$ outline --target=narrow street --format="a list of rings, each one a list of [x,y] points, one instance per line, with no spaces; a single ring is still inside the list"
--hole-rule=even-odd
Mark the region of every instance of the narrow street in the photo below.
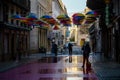
[[[120,0],[93,0],[95,1],[89,0],[0,0],[0,80],[120,80],[120,41]]]
[[[98,80],[93,70],[86,70],[86,68],[82,68],[82,54],[77,54],[77,55],[73,53],[72,57],[72,61],[70,63],[69,60],[69,56],[66,52],[66,55],[59,54],[57,58],[57,62],[54,62],[55,60],[54,56],[50,56],[46,57],[45,56],[41,58],[30,62],[16,67],[1,73],[0,74],[0,80]],[[77,52],[78,49],[74,48],[74,52]]]

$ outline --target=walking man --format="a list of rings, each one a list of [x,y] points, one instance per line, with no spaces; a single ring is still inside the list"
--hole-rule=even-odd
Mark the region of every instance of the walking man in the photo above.
[[[69,62],[72,62],[72,49],[73,45],[70,43],[68,44],[69,56]]]
[[[85,42],[82,48],[83,52],[83,66],[82,66],[83,68],[85,66],[85,62],[88,67],[89,62],[88,58],[89,60],[89,54],[91,51],[90,47],[89,42]]]
[[[56,43],[54,41],[52,44],[52,53],[56,54],[55,55],[54,62],[57,62],[57,57],[58,47]]]

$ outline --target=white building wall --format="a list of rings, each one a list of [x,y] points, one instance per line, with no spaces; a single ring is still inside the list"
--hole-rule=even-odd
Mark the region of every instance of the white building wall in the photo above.
[[[60,16],[60,8],[58,2],[55,0],[52,2],[52,15],[55,19],[59,14]]]
[[[35,50],[35,53],[38,49],[38,29],[37,28],[33,28],[30,32],[30,49],[33,53]],[[37,0],[31,0],[31,4],[30,11],[31,13],[35,13],[37,16],[37,2],[38,4]]]
[[[33,13],[37,14],[37,7],[36,3],[37,5],[37,0],[31,0],[30,5],[31,3],[30,11]]]
[[[38,29],[37,28],[33,28],[35,29],[31,30],[30,35],[30,50],[37,50],[38,48]]]
[[[31,13],[35,13],[37,15],[38,19],[42,16],[46,14],[50,14],[48,13],[50,12],[52,8],[52,4],[51,1],[53,0],[31,0],[31,8],[30,6]],[[39,34],[40,36],[39,32],[38,34],[39,28],[33,28],[30,32],[30,50],[34,51],[38,51],[39,49],[38,50],[39,46],[39,42],[40,44],[39,39]],[[46,34],[45,36],[47,36]],[[43,32],[43,34],[44,34],[44,33]],[[44,36],[43,35],[43,37],[44,37]]]
[[[61,3],[60,5],[59,0],[53,0],[52,5],[52,13],[53,19],[54,17],[57,21],[56,17],[57,19],[57,15],[58,16],[61,14],[65,14],[60,12],[64,11],[63,10],[61,7]],[[53,30],[54,35],[55,34],[58,34],[58,38],[57,36],[56,39],[55,39],[57,44],[60,43],[61,45],[62,39],[62,34],[63,36],[62,32],[63,34],[62,30],[59,30],[55,31]],[[61,24],[59,27],[61,28]],[[62,4],[62,6],[63,6],[63,5]]]

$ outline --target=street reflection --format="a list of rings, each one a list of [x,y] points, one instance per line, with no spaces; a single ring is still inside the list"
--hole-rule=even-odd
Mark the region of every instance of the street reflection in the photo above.
[[[88,66],[83,67],[85,68],[80,67],[82,66],[82,56],[77,56],[71,55],[73,56],[65,56],[57,57],[57,62],[54,62],[55,57],[43,57],[35,61],[28,64],[22,65],[24,66],[17,67],[8,71],[1,73],[0,74],[0,80],[97,80],[97,79],[94,74],[94,71],[93,73],[91,69],[90,71]],[[71,62],[68,61],[70,60]],[[22,77],[19,77],[20,76]]]

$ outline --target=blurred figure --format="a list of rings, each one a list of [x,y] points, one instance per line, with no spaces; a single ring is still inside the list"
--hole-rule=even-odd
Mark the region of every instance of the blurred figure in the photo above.
[[[83,37],[80,41],[80,46],[81,48],[84,44],[85,43],[85,39]]]
[[[70,43],[68,44],[69,56],[69,62],[72,62],[72,49],[73,45]]]
[[[51,53],[55,53],[53,54],[55,55],[54,62],[57,62],[57,57],[58,47],[56,43],[54,42],[53,41],[52,46]]]
[[[65,43],[63,47],[64,51],[66,52],[68,48],[68,43]]]
[[[72,48],[73,46],[70,42],[68,45],[69,55],[72,55]]]
[[[86,66],[90,65],[89,64],[89,59],[88,61],[89,57],[89,54],[91,51],[90,47],[89,42],[85,42],[85,43],[82,48],[83,54],[83,66],[81,67],[84,67],[86,63]]]

